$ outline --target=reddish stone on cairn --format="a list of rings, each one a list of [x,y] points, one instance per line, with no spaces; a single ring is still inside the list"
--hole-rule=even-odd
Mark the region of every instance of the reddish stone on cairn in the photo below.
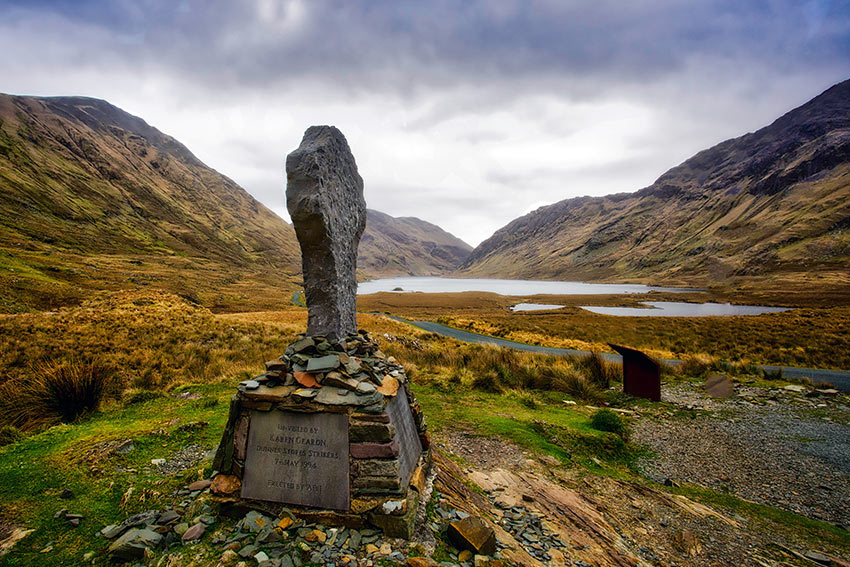
[[[357,459],[386,459],[398,457],[399,453],[399,445],[394,438],[390,443],[352,443],[349,445],[350,457]]]
[[[294,372],[293,374],[296,381],[303,386],[309,388],[320,388],[321,386],[318,382],[315,377],[312,373],[304,372]]]

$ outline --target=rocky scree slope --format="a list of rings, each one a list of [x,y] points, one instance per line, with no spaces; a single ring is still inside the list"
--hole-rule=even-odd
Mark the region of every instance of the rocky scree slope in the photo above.
[[[844,81],[758,131],[717,144],[664,173],[654,184],[634,193],[569,199],[541,208],[506,225],[473,251],[461,267],[465,275],[561,279],[652,278],[656,280],[718,282],[730,277],[830,272],[845,280],[850,260],[850,81]]]
[[[457,268],[466,258],[472,250],[471,246],[435,225],[414,217],[394,217],[368,208],[366,228],[360,242],[358,258],[358,270],[369,276],[399,276],[404,275],[427,276],[444,274]]]

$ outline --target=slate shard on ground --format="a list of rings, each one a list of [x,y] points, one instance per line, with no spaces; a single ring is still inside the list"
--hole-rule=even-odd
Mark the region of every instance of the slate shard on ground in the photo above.
[[[363,193],[363,182],[346,139],[339,130],[331,126],[311,126],[305,133],[299,148],[289,154],[286,161],[287,183],[287,205],[301,248],[304,283],[308,314],[307,336],[323,336],[335,340],[356,331],[356,260],[359,241],[366,224],[366,205]]]
[[[448,527],[447,531],[447,535],[450,541],[459,549],[467,549],[477,554],[486,555],[492,555],[496,549],[496,539],[494,530],[478,517],[470,516],[463,519],[451,522]]]

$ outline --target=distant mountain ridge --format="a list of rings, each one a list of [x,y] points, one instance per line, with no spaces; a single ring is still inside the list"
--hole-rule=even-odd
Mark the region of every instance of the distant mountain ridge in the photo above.
[[[396,276],[407,275],[424,276],[445,274],[457,268],[466,258],[472,250],[471,246],[435,225],[414,217],[394,217],[368,208],[366,228],[360,242],[358,261],[358,271],[374,276]]]
[[[635,193],[570,199],[541,208],[509,223],[475,248],[461,267],[465,275],[556,279],[653,279],[659,281],[710,281],[738,276],[760,276],[821,271],[846,277],[850,267],[850,81],[844,81],[758,131],[717,144],[664,173],[654,184]]]

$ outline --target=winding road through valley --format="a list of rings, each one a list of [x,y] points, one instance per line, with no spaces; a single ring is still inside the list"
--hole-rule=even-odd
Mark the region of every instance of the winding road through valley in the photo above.
[[[466,342],[488,344],[525,351],[558,356],[581,356],[590,354],[590,351],[537,346],[469,332],[457,329],[433,322],[425,321],[414,321],[391,315],[383,314],[394,320],[412,325],[421,329]],[[828,382],[841,391],[850,392],[850,372],[838,370],[802,368],[785,366],[757,365],[762,369],[769,372],[781,372],[783,377],[793,379],[808,378],[815,382]],[[607,361],[621,363],[623,358],[618,354],[600,353]],[[672,366],[680,365],[682,360],[668,359],[661,359],[665,363]]]
[[[459,340],[472,343],[489,344],[507,348],[543,354],[559,356],[588,356],[589,351],[548,347],[527,344],[461,330],[430,321],[415,321],[383,313],[373,313],[384,315],[396,321],[414,326],[423,330]],[[815,382],[826,382],[832,384],[836,389],[846,392],[850,392],[850,371],[767,365],[757,365],[761,369],[771,373],[780,372],[784,378],[797,379],[808,378]],[[622,363],[622,358],[619,354],[601,353],[602,357],[611,362]],[[299,291],[291,298],[295,304],[306,308]],[[662,359],[663,362],[671,366],[678,366],[683,361],[674,359]]]

